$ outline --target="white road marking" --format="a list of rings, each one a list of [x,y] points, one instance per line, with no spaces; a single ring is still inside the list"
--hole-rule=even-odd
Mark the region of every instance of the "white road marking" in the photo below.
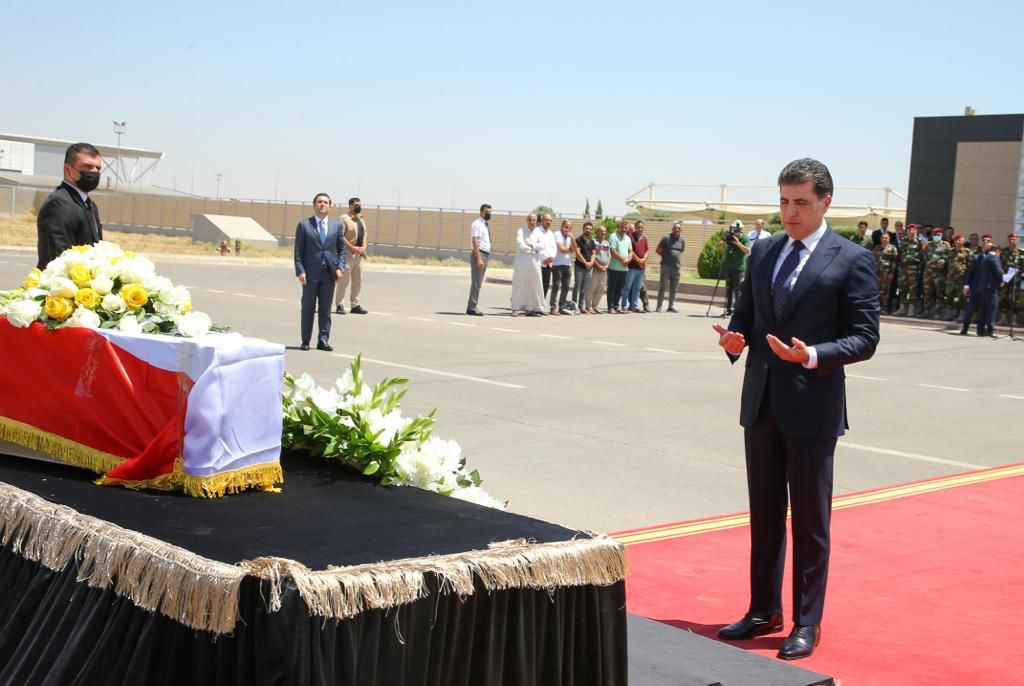
[[[939,385],[923,384],[916,384],[920,387],[959,392],[969,392],[971,389],[964,388],[944,386]]]
[[[538,334],[539,336],[549,338],[564,340],[567,340],[571,337],[551,334],[545,334],[541,333],[543,334]]]
[[[976,464],[951,460],[930,456],[893,450],[862,445],[840,440],[838,445],[842,447],[895,456],[921,461],[971,469],[982,469],[987,467]]]
[[[393,315],[394,314],[390,313],[375,311],[370,311],[370,314],[374,314],[375,315],[388,317],[393,316]]]
[[[520,333],[520,330],[512,329],[497,327],[492,327],[493,330],[498,331],[510,333]]]
[[[288,302],[288,300],[281,298],[273,297],[269,297],[265,299],[269,301],[280,302]]]
[[[254,298],[255,296],[251,294],[243,293],[233,293],[234,296],[239,297],[250,298]]]
[[[884,378],[862,375],[846,373],[846,377],[849,378],[876,381],[885,381],[888,380]]]
[[[435,319],[413,316],[409,316],[408,318],[412,320],[427,322],[432,322],[436,321]]]
[[[665,353],[672,354],[678,354],[678,351],[671,350],[658,348],[644,348],[644,350],[648,351]]]
[[[377,364],[427,373],[496,386],[515,389],[526,389],[525,386],[465,375],[410,365],[384,361],[365,357],[361,357],[363,362]],[[355,359],[354,355],[335,353],[334,356],[349,359]]]
[[[465,327],[474,328],[477,326],[474,324],[465,323],[457,322],[447,322],[449,325]]]
[[[206,289],[208,293],[224,294],[227,292],[226,291],[214,289]]]
[[[1000,394],[1000,396],[999,397],[1018,400],[1024,400],[1024,396],[1013,395],[1007,394]]]
[[[613,346],[618,346],[620,347],[626,344],[618,342],[613,342],[597,340],[593,340],[592,343],[595,344]]]

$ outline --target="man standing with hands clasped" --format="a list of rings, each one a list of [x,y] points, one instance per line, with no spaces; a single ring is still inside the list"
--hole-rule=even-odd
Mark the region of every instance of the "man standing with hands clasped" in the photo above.
[[[37,218],[37,267],[42,270],[65,250],[76,245],[92,245],[102,239],[102,226],[96,205],[88,195],[98,187],[101,176],[102,160],[98,149],[88,143],[75,143],[67,148],[63,167],[64,181],[51,193],[40,207]]]
[[[712,326],[732,363],[748,348],[742,391],[740,423],[744,432],[751,529],[750,606],[742,619],[719,630],[721,639],[742,640],[783,630],[782,588],[786,546],[787,486],[792,513],[793,547],[793,629],[782,645],[777,657],[790,660],[810,656],[820,640],[830,549],[830,524],[834,449],[838,438],[848,429],[843,366],[871,358],[879,341],[878,287],[871,253],[836,235],[823,221],[832,199],[833,183],[827,167],[814,159],[799,159],[787,165],[779,175],[780,213],[785,232],[754,244],[740,298],[727,328]]]
[[[470,257],[471,265],[471,287],[467,305],[466,315],[474,316],[484,316],[478,308],[479,293],[484,280],[491,248],[489,236],[489,221],[491,217],[492,205],[484,203],[480,208],[480,216],[471,224],[471,232],[472,252]]]
[[[331,206],[331,198],[325,193],[319,193],[313,198],[314,214],[297,225],[294,247],[294,260],[297,279],[302,287],[301,304],[301,350],[309,350],[312,332],[314,309],[318,316],[318,331],[317,350],[333,351],[329,341],[331,326],[331,306],[334,294],[335,279],[342,277],[345,266],[345,251],[341,225],[328,217]]]
[[[341,222],[343,229],[343,238],[346,249],[346,264],[347,268],[337,284],[336,303],[336,314],[345,314],[344,305],[344,298],[346,290],[351,283],[350,296],[351,313],[356,314],[368,314],[366,310],[358,303],[361,289],[361,262],[366,256],[366,248],[368,241],[365,223],[361,215],[361,201],[357,196],[348,200],[348,212],[341,217]]]

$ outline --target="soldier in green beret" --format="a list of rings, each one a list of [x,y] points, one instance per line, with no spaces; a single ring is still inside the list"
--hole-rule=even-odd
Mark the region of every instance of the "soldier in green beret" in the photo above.
[[[973,252],[966,244],[963,234],[955,234],[953,241],[953,246],[946,260],[946,312],[945,321],[958,320],[965,306],[965,297],[963,293],[963,283]]]
[[[919,275],[924,262],[924,251],[917,237],[918,224],[908,224],[907,229],[907,239],[901,242],[899,249],[900,266],[899,271],[899,295],[902,308],[896,315],[917,317],[920,309],[917,294]]]
[[[936,226],[932,231],[931,240],[925,245],[925,257],[923,287],[923,317],[931,319],[945,319],[945,309],[943,303],[945,294],[946,262],[952,246],[943,239],[944,229]]]

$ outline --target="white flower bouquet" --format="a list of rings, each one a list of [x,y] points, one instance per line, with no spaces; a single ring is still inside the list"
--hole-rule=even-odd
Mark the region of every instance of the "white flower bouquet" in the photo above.
[[[102,241],[92,246],[76,246],[65,251],[42,270],[33,269],[19,290],[0,292],[0,315],[15,327],[24,328],[38,321],[52,329],[68,326],[113,329],[134,333],[157,333],[190,337],[203,336],[211,330],[211,319],[204,313],[192,311],[191,297],[186,287],[174,285],[168,278],[157,275],[154,264],[148,259],[123,250],[114,243]]]
[[[313,455],[339,461],[377,479],[384,485],[413,486],[490,507],[505,509],[505,503],[494,498],[480,487],[481,480],[477,471],[468,472],[458,443],[431,436],[434,412],[409,419],[403,416],[397,405],[406,392],[391,389],[408,382],[401,378],[386,378],[372,387],[363,381],[358,356],[343,376],[330,388],[319,387],[308,374],[295,378],[286,374],[284,388],[284,425],[282,443],[283,449],[304,450]]]

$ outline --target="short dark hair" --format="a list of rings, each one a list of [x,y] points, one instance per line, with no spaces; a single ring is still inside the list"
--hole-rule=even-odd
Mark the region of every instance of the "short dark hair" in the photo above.
[[[869,222],[862,220],[857,223],[858,228],[862,226],[867,227]]]
[[[487,209],[492,209],[492,205],[485,203],[480,206],[480,212],[482,212]]]
[[[77,156],[81,154],[90,157],[95,157],[100,156],[99,150],[92,144],[83,142],[79,142],[69,146],[66,151],[64,161],[65,164],[73,164]]]
[[[832,177],[827,167],[819,161],[809,158],[802,158],[793,161],[786,165],[779,174],[778,181],[778,186],[798,184],[809,182],[814,183],[814,190],[819,200],[823,199],[827,196],[832,195],[834,188]]]
[[[333,204],[331,198],[328,194],[324,192],[320,192],[315,195],[312,201],[314,205],[317,202],[318,198],[322,196],[327,198],[329,202],[329,203]]]
[[[361,199],[358,197],[352,197],[348,199],[348,204],[350,207],[353,203],[357,202],[361,202]]]
[[[883,222],[888,222],[889,220],[889,218],[887,217],[882,217],[880,221]]]
[[[590,221],[585,221],[582,228],[584,229],[589,228],[587,227],[593,228],[594,224]]]

